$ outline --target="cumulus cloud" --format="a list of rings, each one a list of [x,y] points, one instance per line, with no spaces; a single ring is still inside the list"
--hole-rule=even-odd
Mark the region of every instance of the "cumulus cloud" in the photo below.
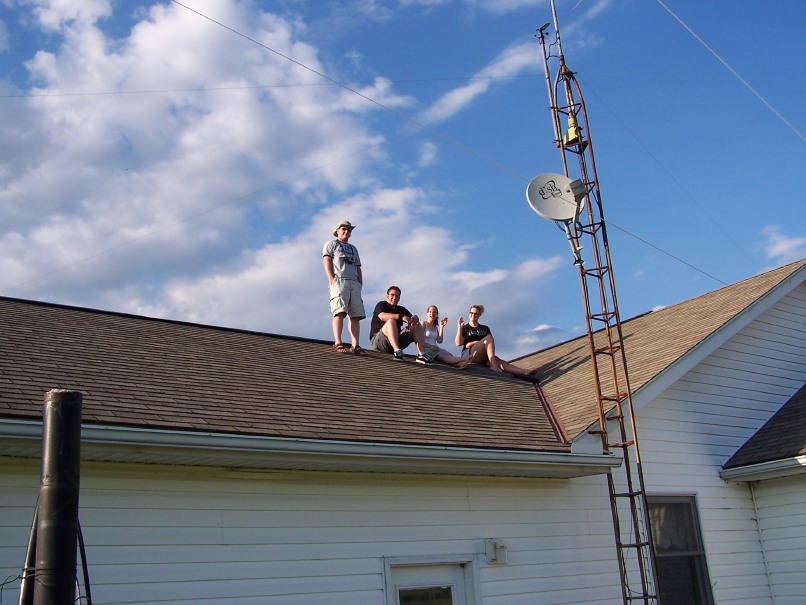
[[[56,31],[68,24],[92,24],[100,18],[109,16],[111,12],[110,0],[28,0],[33,7],[33,12],[45,30]]]
[[[89,2],[73,8],[57,3],[37,11],[44,28],[63,27],[64,43],[54,52],[39,51],[27,64],[37,87],[17,112],[15,122],[2,130],[3,145],[0,218],[14,229],[3,238],[3,287],[25,283],[55,266],[65,268],[51,276],[49,292],[85,288],[90,282],[97,291],[125,282],[182,272],[205,271],[214,256],[240,253],[245,239],[256,236],[241,201],[251,192],[268,190],[258,210],[250,209],[268,222],[289,199],[279,193],[287,189],[316,200],[326,191],[345,191],[365,177],[367,166],[384,156],[378,146],[382,138],[363,127],[342,101],[343,93],[333,87],[311,86],[313,74],[259,50],[177,6],[156,5],[132,30],[130,37],[113,45],[90,17],[104,17],[103,4]],[[292,25],[272,15],[260,14],[254,19],[235,3],[228,3],[230,23],[317,68],[316,49],[295,39]],[[175,90],[156,94],[99,94],[135,90]],[[232,86],[230,90],[205,90],[207,84]],[[254,87],[269,81],[283,89]]]
[[[211,16],[310,68],[305,69],[174,4],[156,4],[136,16],[124,36],[113,38],[104,28],[113,5],[102,0],[36,1],[31,5],[40,30],[57,33],[57,44],[34,53],[26,63],[32,87],[10,106],[0,130],[0,294],[300,336],[330,339],[330,319],[321,249],[335,222],[345,217],[358,225],[352,240],[360,249],[366,280],[364,296],[368,314],[392,282],[403,289],[403,304],[419,315],[433,302],[453,323],[474,302],[488,305],[487,319],[501,343],[502,356],[527,352],[521,335],[532,328],[523,324],[540,295],[535,283],[551,279],[558,265],[557,259],[531,259],[481,270],[467,269],[473,249],[441,223],[440,192],[383,182],[379,168],[390,164],[384,137],[364,117],[379,106],[319,78],[314,71],[325,72],[316,47],[304,38],[304,26],[234,0],[222,0],[210,6]],[[414,100],[396,92],[391,81],[377,76],[360,92],[389,108],[407,108]],[[518,72],[528,61],[513,47],[480,72],[481,76]],[[420,145],[418,167],[432,165],[438,149],[432,142]],[[365,343],[370,321],[363,322]]]

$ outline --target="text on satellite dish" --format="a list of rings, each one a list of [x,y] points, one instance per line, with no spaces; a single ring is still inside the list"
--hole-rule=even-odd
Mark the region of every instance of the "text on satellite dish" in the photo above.
[[[539,193],[543,199],[549,199],[552,197],[556,198],[562,196],[562,192],[556,185],[555,181],[551,180],[546,182],[544,186],[539,188]]]

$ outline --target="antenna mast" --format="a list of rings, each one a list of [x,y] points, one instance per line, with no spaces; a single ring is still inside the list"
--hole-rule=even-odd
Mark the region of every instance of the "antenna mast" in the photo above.
[[[574,255],[574,264],[578,267],[583,297],[599,422],[599,428],[590,432],[600,435],[604,453],[621,452],[623,475],[617,483],[612,471],[607,476],[624,605],[640,602],[649,605],[659,605],[656,566],[634,416],[624,344],[606,228],[585,102],[574,73],[566,65],[561,43],[555,0],[550,1],[556,39],[547,46],[546,33],[551,24],[547,23],[537,31],[542,53],[556,145],[561,151],[564,175],[545,175],[534,179],[527,190],[528,201],[539,214],[547,216],[542,210],[547,202],[545,182],[555,176],[566,195],[552,194],[575,206],[560,216]],[[582,257],[580,241],[585,235],[589,243],[593,266],[587,268]],[[556,58],[557,66],[553,78],[549,63]]]

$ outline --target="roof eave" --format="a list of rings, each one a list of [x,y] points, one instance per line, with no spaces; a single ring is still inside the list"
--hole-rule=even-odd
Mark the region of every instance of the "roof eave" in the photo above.
[[[88,461],[119,462],[221,467],[249,470],[291,470],[489,476],[543,478],[573,478],[607,473],[622,462],[619,458],[607,455],[578,454],[567,452],[549,452],[319,440],[177,431],[98,425],[82,425],[81,459]],[[0,456],[40,458],[42,422],[3,419],[0,423]]]
[[[726,481],[741,482],[747,482],[774,479],[795,475],[806,474],[806,454],[794,457],[737,467],[728,469],[724,469],[719,473],[721,478]]]

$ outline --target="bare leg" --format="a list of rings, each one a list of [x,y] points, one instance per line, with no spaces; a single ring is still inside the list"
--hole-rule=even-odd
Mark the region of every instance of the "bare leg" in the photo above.
[[[386,336],[394,350],[400,350],[399,338],[398,337],[399,333],[397,327],[397,322],[392,319],[386,321],[381,329]]]
[[[484,344],[490,369],[495,372],[502,372],[500,361],[495,354],[495,344],[492,335],[486,335],[480,342]]]
[[[437,355],[436,359],[448,365],[454,366],[464,370],[471,362],[469,357],[457,357],[441,349]]]
[[[344,320],[346,313],[340,313],[333,316],[332,322],[332,326],[334,338],[334,344],[338,345],[342,343],[342,335]]]
[[[359,346],[360,332],[360,319],[350,317],[349,322],[349,330],[351,338],[352,345],[354,350]]]
[[[425,349],[424,334],[423,327],[421,323],[418,322],[408,327],[412,335],[413,340],[416,346],[418,354],[422,354]]]
[[[507,362],[498,358],[499,365],[503,371],[514,375],[523,377],[528,378],[536,378],[536,374],[535,370],[527,370],[514,365]]]
[[[470,361],[474,364],[487,364],[488,360],[486,350],[486,345],[481,341],[477,341],[471,346],[469,356]]]

